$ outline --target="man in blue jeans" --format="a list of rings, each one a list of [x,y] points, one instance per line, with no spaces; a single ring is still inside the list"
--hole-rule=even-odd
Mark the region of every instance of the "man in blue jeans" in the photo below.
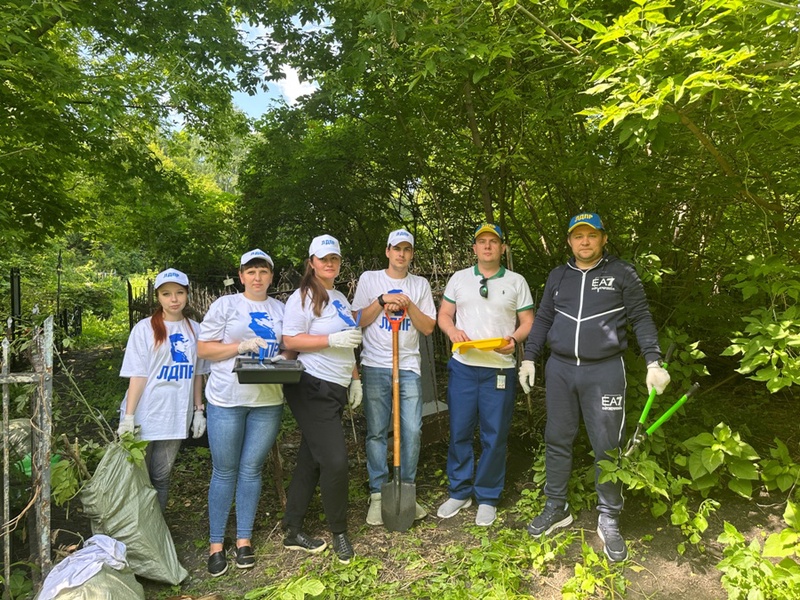
[[[486,223],[477,228],[474,235],[473,250],[477,258],[477,265],[454,273],[446,286],[438,317],[439,328],[455,343],[496,338],[502,339],[499,347],[483,349],[474,348],[454,352],[448,364],[449,379],[447,395],[450,419],[450,440],[447,464],[449,483],[449,499],[439,507],[437,514],[440,518],[452,518],[462,509],[470,506],[474,495],[478,505],[475,523],[479,526],[489,526],[496,520],[496,508],[504,486],[507,439],[513,412],[516,387],[514,348],[526,339],[533,322],[533,302],[529,286],[522,276],[507,270],[500,263],[506,248],[500,226]],[[476,424],[480,431],[481,454],[476,466],[472,449]]]
[[[414,254],[414,236],[401,228],[390,233],[385,252],[388,262],[387,269],[364,272],[359,280],[352,305],[354,311],[362,311],[360,324],[363,329],[363,350],[361,355],[364,407],[367,424],[366,450],[370,492],[370,504],[366,520],[369,525],[383,525],[381,507],[381,486],[388,481],[387,443],[388,430],[392,414],[392,330],[385,312],[406,312],[399,329],[401,477],[404,482],[414,482],[419,458],[423,402],[421,386],[419,334],[428,335],[434,330],[436,314],[430,284],[423,278],[409,273],[409,267]],[[415,519],[422,519],[428,514],[417,502]]]

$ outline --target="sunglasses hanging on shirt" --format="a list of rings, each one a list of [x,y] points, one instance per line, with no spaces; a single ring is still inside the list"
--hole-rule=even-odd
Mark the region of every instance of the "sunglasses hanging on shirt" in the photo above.
[[[480,296],[486,299],[488,299],[488,292],[487,279],[488,278],[484,277],[480,279],[480,284],[479,292]]]

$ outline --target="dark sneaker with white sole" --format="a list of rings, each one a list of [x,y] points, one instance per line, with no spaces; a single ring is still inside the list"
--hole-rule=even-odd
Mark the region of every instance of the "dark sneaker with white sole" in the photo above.
[[[235,564],[238,569],[249,569],[254,567],[255,563],[255,556],[252,547],[246,544],[245,546],[237,547],[236,552]]]
[[[333,548],[340,563],[347,565],[354,556],[354,551],[345,531],[344,533],[333,534]]]
[[[628,550],[625,541],[621,535],[619,529],[618,517],[606,514],[599,514],[597,532],[604,545],[604,552],[611,562],[620,562],[628,559]]]
[[[226,559],[224,551],[219,551],[209,555],[207,566],[208,571],[212,577],[218,577],[222,575],[227,571],[228,567],[227,559]]]
[[[536,516],[533,520],[527,527],[527,531],[532,537],[537,538],[551,533],[556,529],[565,527],[569,525],[573,522],[573,518],[570,513],[568,503],[563,505],[551,500],[547,500],[543,512]]]
[[[286,549],[302,551],[312,554],[318,553],[324,550],[327,546],[326,542],[322,539],[314,538],[310,536],[301,530],[296,531],[288,531],[283,541],[283,545]]]

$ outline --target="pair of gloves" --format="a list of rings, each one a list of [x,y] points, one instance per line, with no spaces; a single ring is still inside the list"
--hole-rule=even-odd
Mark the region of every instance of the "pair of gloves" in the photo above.
[[[362,342],[362,333],[359,328],[355,328],[332,333],[328,335],[328,347],[335,348],[356,349]],[[270,343],[266,340],[259,337],[255,337],[240,342],[237,350],[239,354],[253,353],[257,354],[261,348],[266,348]],[[269,359],[274,362],[286,358],[278,354]]]
[[[658,362],[654,361],[647,365],[646,385],[649,393],[652,389],[656,390],[657,395],[661,395],[664,391],[670,382],[670,377],[668,372]],[[530,360],[523,360],[518,371],[518,380],[524,392],[529,393],[534,384],[536,368],[534,362]]]
[[[361,329],[357,328],[336,332],[328,335],[328,344],[330,348],[335,348],[356,349],[362,342],[362,334]],[[363,398],[363,388],[360,379],[352,379],[348,389],[348,403],[351,410],[354,410],[360,406]]]
[[[200,438],[206,430],[206,418],[203,409],[195,409],[191,427],[192,437],[195,439]],[[129,433],[133,434],[135,429],[135,422],[134,415],[125,414],[120,421],[117,431],[117,433],[120,437],[124,434]]]

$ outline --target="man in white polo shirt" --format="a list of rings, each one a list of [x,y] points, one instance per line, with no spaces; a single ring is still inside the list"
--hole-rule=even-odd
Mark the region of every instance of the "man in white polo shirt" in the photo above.
[[[504,486],[507,439],[514,407],[516,384],[514,351],[517,345],[525,342],[533,322],[533,302],[529,286],[523,277],[504,268],[501,264],[502,255],[506,249],[500,227],[487,223],[475,229],[473,249],[477,258],[477,265],[454,273],[446,286],[438,317],[439,327],[453,343],[502,337],[504,343],[493,350],[471,349],[454,352],[448,364],[448,400],[450,420],[450,439],[447,466],[449,482],[449,499],[439,507],[437,514],[440,518],[453,518],[461,509],[471,506],[473,495],[478,503],[476,525],[489,526],[496,520],[496,508]],[[474,461],[473,440],[476,423],[479,427],[482,451],[476,466]]]
[[[381,486],[389,480],[387,457],[387,440],[392,411],[392,331],[385,311],[407,311],[399,329],[401,477],[403,482],[414,482],[420,449],[423,398],[421,386],[419,334],[428,335],[434,330],[436,313],[430,285],[426,279],[409,273],[409,267],[414,254],[414,236],[405,229],[390,232],[385,253],[389,263],[386,269],[364,272],[359,280],[352,305],[354,311],[362,310],[360,324],[363,328],[363,349],[361,356],[364,407],[367,424],[366,450],[370,492],[370,505],[366,521],[370,525],[383,525],[381,509]],[[425,518],[427,512],[417,503],[415,519]]]

